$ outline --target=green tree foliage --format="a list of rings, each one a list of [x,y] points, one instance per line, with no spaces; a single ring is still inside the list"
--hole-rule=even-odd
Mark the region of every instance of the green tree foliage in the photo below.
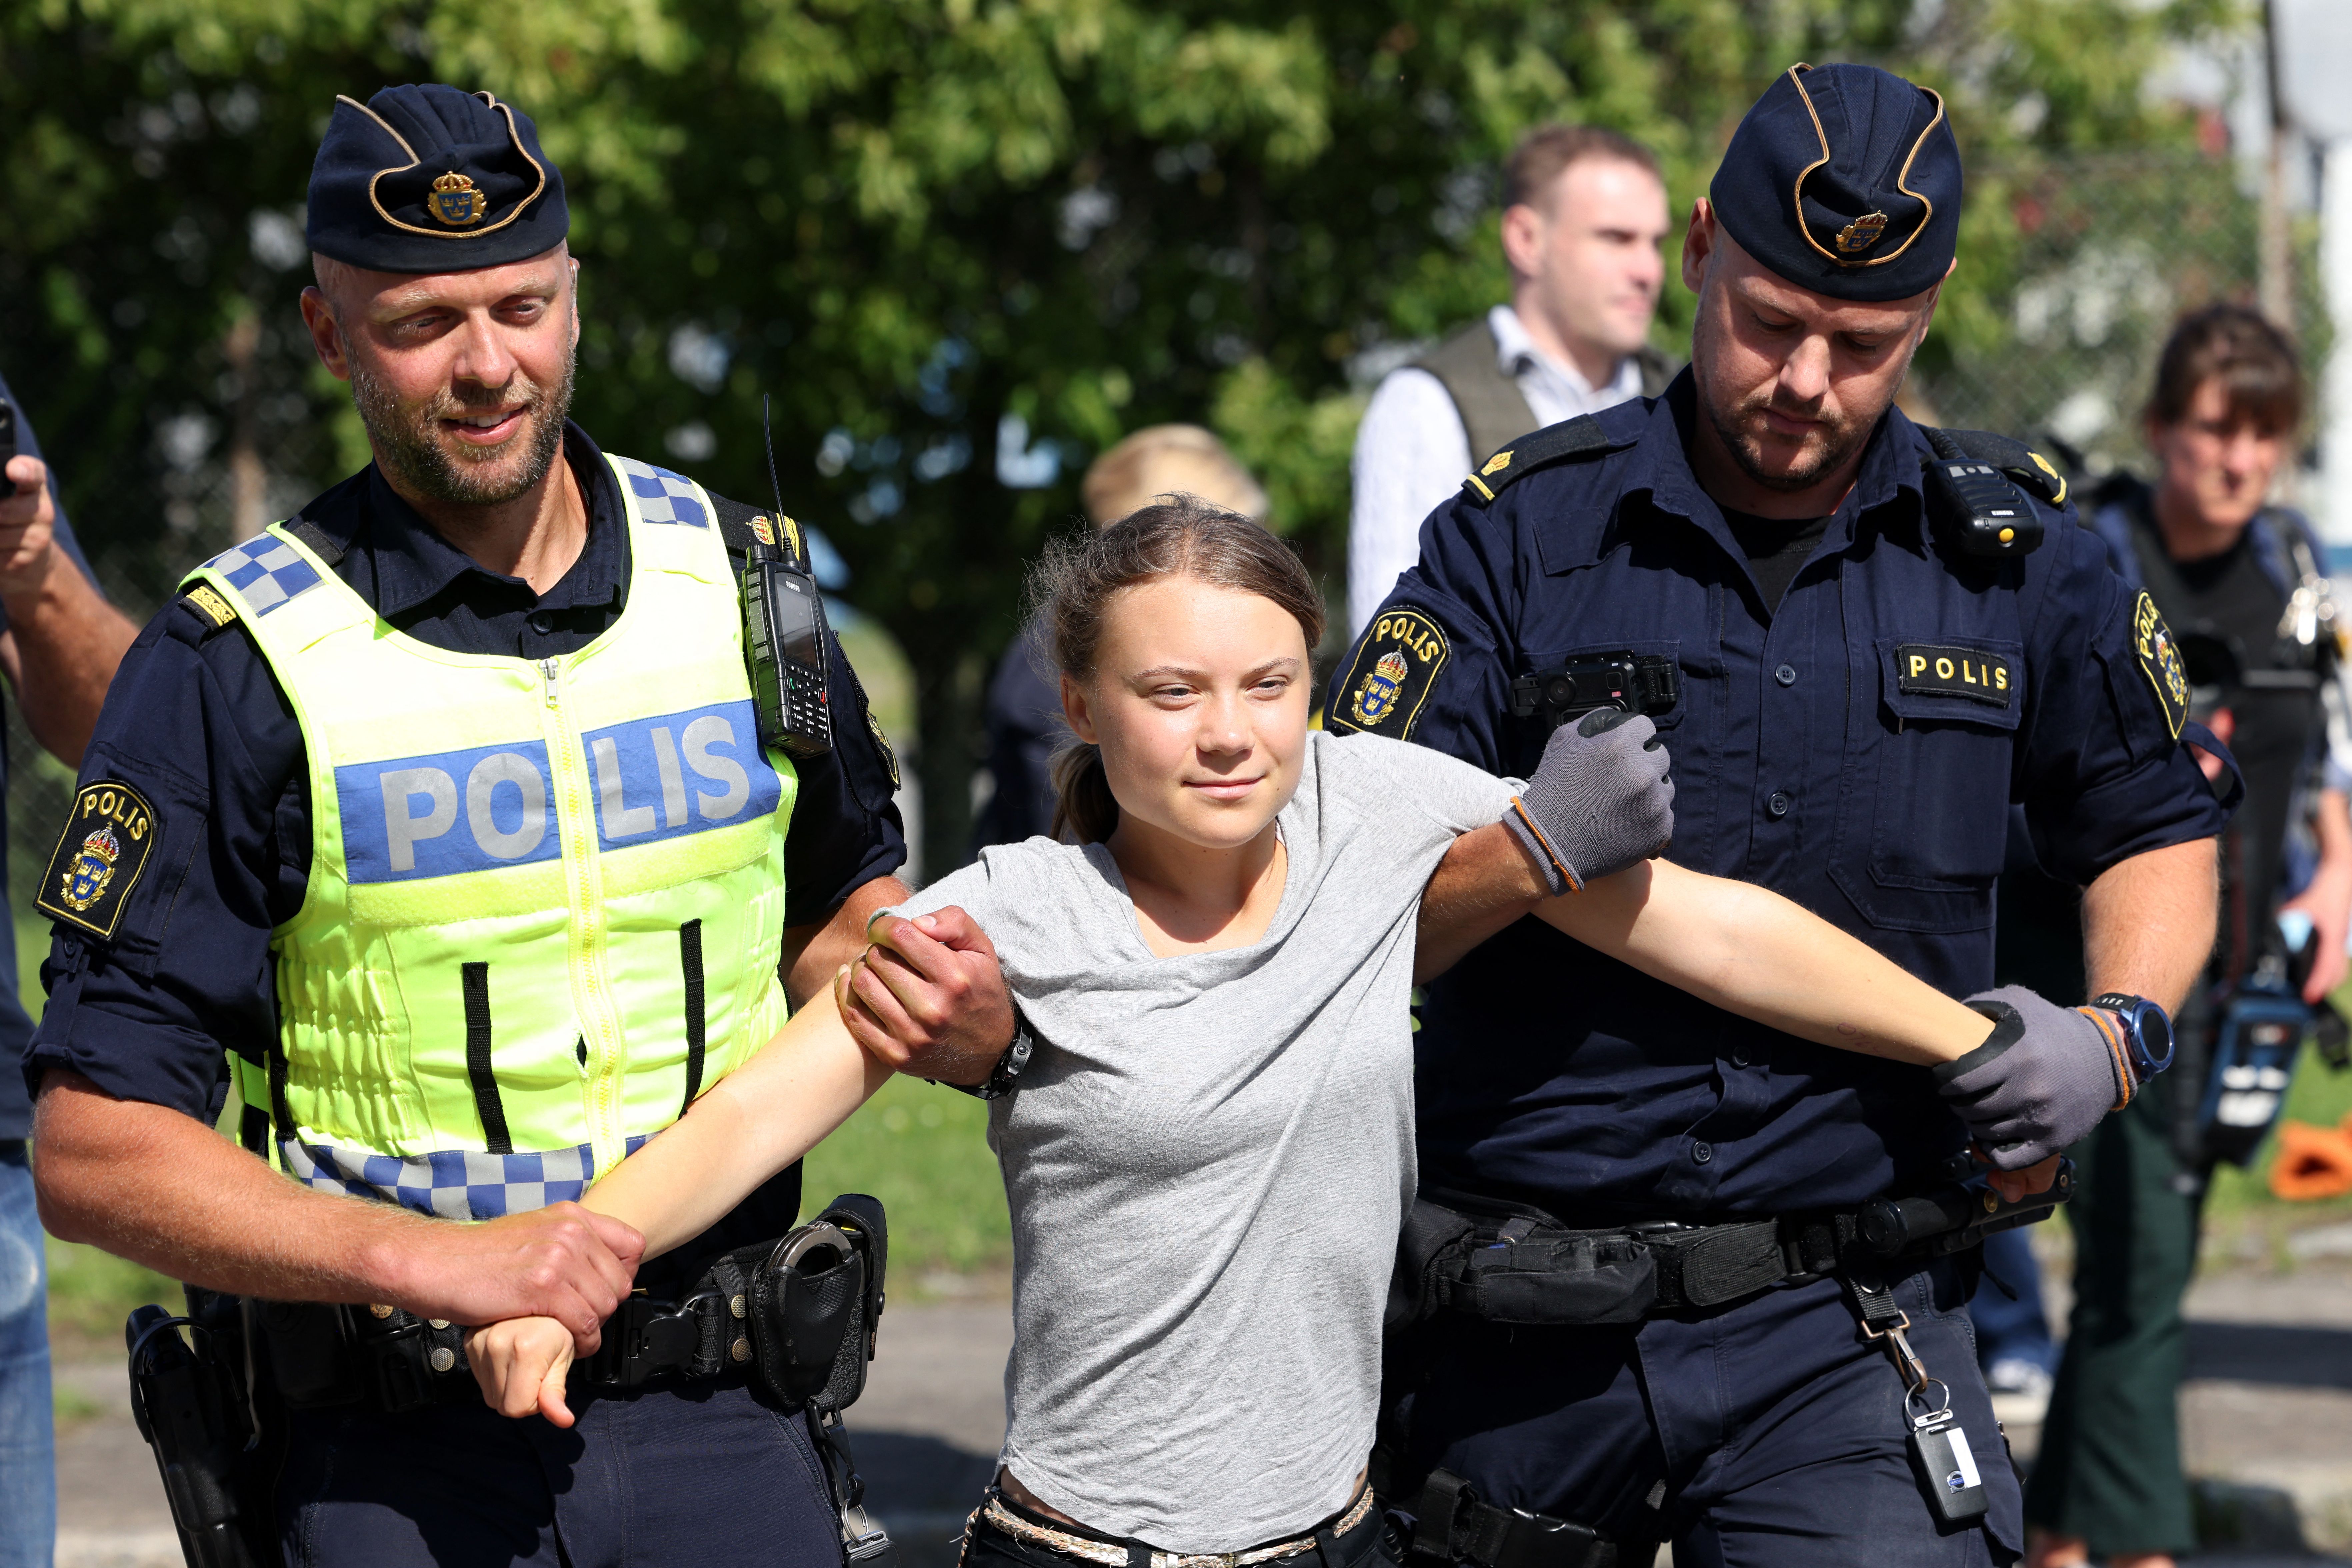
[[[293,308],[305,174],[334,93],[426,78],[491,89],[531,111],[570,182],[588,284],[579,417],[614,448],[673,462],[737,497],[764,497],[758,395],[772,393],[785,504],[831,534],[856,574],[850,597],[888,625],[916,667],[927,845],[934,871],[961,858],[982,673],[1015,629],[1022,562],[1075,516],[1076,475],[1093,451],[1141,423],[1206,416],[1268,480],[1275,518],[1337,591],[1344,539],[1347,456],[1369,366],[1504,296],[1493,167],[1520,132],[1549,119],[1620,127],[1659,149],[1678,205],[1701,191],[1745,106],[1792,60],[1868,59],[1943,89],[1973,170],[1963,254],[1930,354],[1998,348],[2018,242],[2008,182],[2048,153],[2188,142],[2182,117],[2145,100],[2139,85],[2174,39],[2242,22],[2230,0],[1412,0],[1390,5],[1026,0],[570,0],[559,6],[331,0],[26,0],[0,13],[0,174],[12,220],[0,237],[0,354],[64,466],[70,499],[112,575],[152,595],[227,533],[219,486],[273,478],[272,511],[348,469],[362,448],[335,389],[310,366]],[[1670,283],[1659,341],[1686,333],[1687,297]]]

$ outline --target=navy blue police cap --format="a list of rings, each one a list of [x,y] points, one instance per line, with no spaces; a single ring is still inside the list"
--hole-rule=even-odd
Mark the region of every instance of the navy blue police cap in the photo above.
[[[1842,300],[1881,303],[1923,293],[1943,279],[1955,257],[1962,200],[1961,158],[1939,95],[1880,68],[1856,64],[1798,65],[1779,78],[1743,118],[1712,182],[1709,195],[1719,223],[1762,267],[1802,288]]]
[[[504,265],[546,252],[566,239],[569,220],[561,173],[541,151],[530,119],[487,92],[470,93],[442,84],[383,88],[366,105],[340,94],[318,153],[309,189],[307,235],[312,250],[364,268],[400,273],[436,273]]]

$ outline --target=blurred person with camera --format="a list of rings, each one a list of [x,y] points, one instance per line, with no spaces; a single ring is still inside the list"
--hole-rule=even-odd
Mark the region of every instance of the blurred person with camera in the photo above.
[[[799,1167],[777,1173],[677,1252],[639,1268],[643,1238],[572,1201],[739,1066],[865,946],[869,916],[906,896],[889,760],[852,669],[824,630],[793,521],[650,464],[604,451],[569,416],[582,317],[562,178],[527,117],[491,96],[434,83],[334,100],[308,190],[314,275],[299,305],[320,364],[351,388],[374,460],[277,525],[198,566],[131,647],[99,721],[40,901],[54,928],[47,1005],[25,1068],[37,1096],[36,1180],[49,1227],[184,1279],[208,1331],[155,1347],[218,1372],[202,1427],[154,1421],[158,1456],[189,1443],[232,1484],[173,1489],[183,1532],[232,1533],[252,1562],[594,1563],[724,1556],[839,1567],[856,1490],[830,1411],[783,1399],[740,1258],[771,1258],[800,1210]],[[947,912],[899,933],[894,977],[922,1043],[895,1058],[944,1080],[984,1079],[1014,1027],[993,957]],[[585,1360],[577,1426],[507,1424],[485,1407],[462,1356],[463,1326],[521,1311],[559,1318]],[[770,579],[782,559],[804,594],[792,656],[826,679],[814,702],[796,677],[780,731],[774,639],[754,637],[740,582]]]
[[[1071,739],[1042,619],[1034,615],[997,665],[988,689],[984,716],[991,794],[975,818],[973,850],[1048,833],[1057,796],[1050,773],[1052,756]],[[1173,423],[1136,429],[1099,455],[1084,476],[1080,493],[1089,525],[1099,530],[1164,496],[1191,495],[1231,513],[1264,522],[1268,504],[1264,489],[1213,432],[1195,425]]]
[[[2126,584],[2143,590],[2177,637],[2195,709],[2235,755],[2246,798],[2222,841],[2221,941],[2181,1021],[2179,1066],[2075,1149],[2084,1188],[2067,1215],[2076,1237],[2075,1307],[2026,1502],[2033,1568],[2067,1568],[2097,1555],[2118,1568],[2164,1568],[2197,1542],[2180,1459],[2178,1400],[2187,1346],[2180,1301],[2193,1274],[2203,1194],[2217,1160],[2245,1161],[2276,1115],[2308,1016],[2344,977],[2352,910],[2352,744],[2347,743],[2344,630],[2326,578],[2326,548],[2306,519],[2269,499],[2305,410],[2303,374],[2294,342],[2253,309],[2221,303],[2182,318],[2163,347],[2143,427],[2158,470],[2152,484],[2126,477],[2106,485],[2088,522]],[[2031,975],[2057,994],[2083,994],[2074,888],[2028,870],[2003,879],[2006,968],[2025,980],[2028,949],[2074,971]]]
[[[4,379],[0,381],[0,666],[34,739],[62,762],[79,763],[114,671],[137,630],[96,588],[30,425]],[[28,1155],[33,1109],[16,1065],[34,1029],[17,994],[18,965],[13,917],[0,910],[0,1568],[47,1568],[52,1554],[56,1508],[43,1241]],[[5,835],[0,835],[0,888],[5,885]]]
[[[1511,298],[1381,380],[1366,408],[1354,447],[1348,577],[1351,637],[1357,635],[1402,573],[1417,559],[1422,521],[1458,488],[1461,477],[1519,434],[1663,391],[1675,367],[1647,342],[1664,279],[1662,247],[1670,228],[1666,192],[1656,157],[1646,146],[1607,128],[1554,124],[1526,134],[1507,162],[1500,238],[1511,279]]]

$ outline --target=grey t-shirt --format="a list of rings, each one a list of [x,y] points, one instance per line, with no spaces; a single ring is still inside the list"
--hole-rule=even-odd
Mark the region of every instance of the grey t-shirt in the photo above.
[[[1289,859],[1281,902],[1265,939],[1246,948],[1159,958],[1148,947],[1109,851],[1037,839],[993,847],[904,905],[909,915],[959,904],[988,932],[1040,1045],[1015,1096],[992,1106],[990,1135],[1008,1187],[1013,1238],[1015,1342],[1006,1373],[1008,1431],[1002,1459],[1040,1499],[1095,1529],[1186,1552],[1234,1552],[1307,1529],[1345,1505],[1374,1438],[1382,1306],[1403,1211],[1416,1187],[1409,1002],[1416,915],[1425,882],[1457,834],[1500,819],[1515,786],[1429,749],[1372,736],[1335,737],[1313,731],[1297,795],[1277,818]]]

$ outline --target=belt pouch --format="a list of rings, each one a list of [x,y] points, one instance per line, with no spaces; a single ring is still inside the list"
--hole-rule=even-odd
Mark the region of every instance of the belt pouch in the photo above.
[[[780,1242],[760,1267],[752,1284],[751,1326],[759,1372],[773,1395],[793,1407],[803,1405],[833,1384],[836,1363],[845,1352],[864,1356],[863,1321],[866,1286],[865,1257],[835,1227],[822,1220],[795,1229]]]
[[[297,1408],[313,1408],[351,1403],[362,1398],[364,1392],[346,1334],[344,1309],[331,1305],[254,1300],[251,1304],[277,1386],[287,1404]]]
[[[1432,1318],[1438,1310],[1442,1280],[1456,1274],[1476,1228],[1474,1219],[1424,1198],[1415,1198],[1400,1235],[1399,1249],[1384,1314],[1384,1331],[1391,1334]]]
[[[1551,1234],[1537,1231],[1516,1242],[1501,1241],[1469,1251],[1448,1305],[1490,1321],[1533,1325],[1602,1325],[1639,1323],[1646,1317],[1657,1298],[1657,1267],[1647,1245],[1621,1232]]]
[[[471,1378],[457,1383],[457,1375],[469,1367],[463,1349],[463,1331],[446,1321],[423,1320],[399,1308],[378,1305],[342,1309],[357,1354],[361,1374],[379,1410],[394,1415],[440,1403],[445,1393],[471,1393]]]

